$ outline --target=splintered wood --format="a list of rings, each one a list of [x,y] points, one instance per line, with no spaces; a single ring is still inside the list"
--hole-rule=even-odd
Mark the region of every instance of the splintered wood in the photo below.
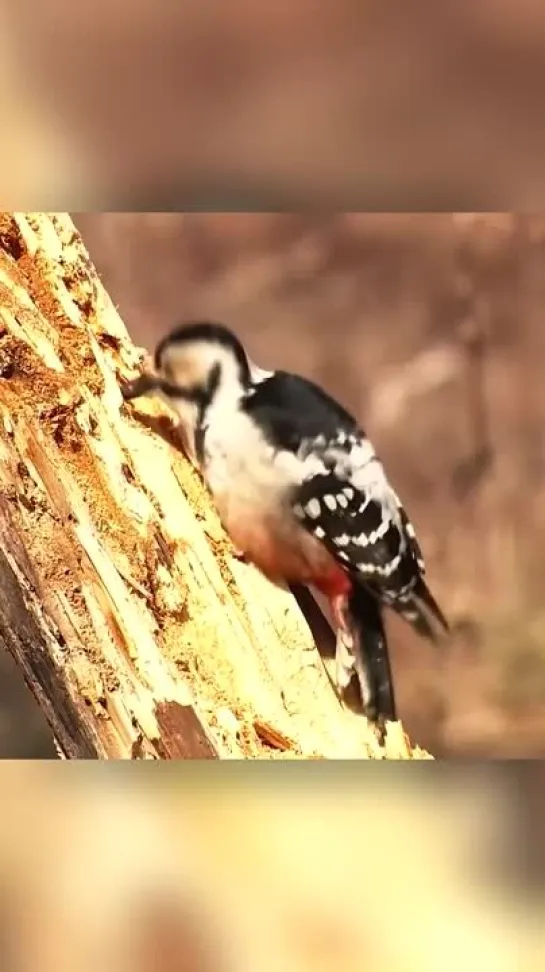
[[[12,652],[50,723],[60,749],[68,758],[425,758],[427,754],[412,749],[400,727],[393,727],[382,747],[367,721],[342,710],[335,696],[305,620],[291,594],[273,587],[253,568],[237,559],[199,477],[176,444],[176,432],[163,405],[152,401],[124,404],[118,384],[137,375],[145,353],[134,347],[67,214],[14,213],[0,215],[0,642]]]

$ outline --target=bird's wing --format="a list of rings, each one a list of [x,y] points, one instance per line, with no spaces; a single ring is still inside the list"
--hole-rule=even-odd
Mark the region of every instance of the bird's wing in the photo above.
[[[370,441],[351,415],[318,386],[297,376],[277,371],[272,377],[254,387],[244,407],[264,431],[276,453],[274,462],[283,469],[286,481],[291,483],[291,499],[295,516],[305,528],[319,538],[346,568],[359,575],[363,581],[376,582],[382,590],[396,592],[423,571],[423,558],[411,524],[377,457]]]
[[[299,484],[293,495],[293,511],[300,523],[323,543],[350,572],[358,575],[362,581],[379,587],[387,599],[396,597],[423,573],[424,565],[422,554],[410,521],[397,495],[389,483],[380,462],[366,437],[352,433],[340,435],[337,441],[321,448],[319,443],[307,443],[300,453],[302,472]]]
[[[245,407],[258,423],[270,445],[287,487],[294,515],[304,528],[318,538],[356,580],[370,589],[379,599],[405,617],[422,634],[432,637],[432,630],[425,615],[428,610],[443,629],[449,626],[428,589],[424,579],[425,563],[414,529],[400,500],[390,483],[370,441],[351,415],[321,389],[308,380],[277,371],[272,377],[259,384],[248,397]]]
[[[325,449],[319,459],[315,443],[302,464],[309,466],[293,496],[293,512],[303,527],[319,539],[356,580],[375,594],[381,602],[395,610],[422,636],[438,641],[438,629],[449,631],[448,622],[425,582],[422,552],[411,523],[397,495],[388,482],[381,464],[367,439],[351,435],[339,445]]]

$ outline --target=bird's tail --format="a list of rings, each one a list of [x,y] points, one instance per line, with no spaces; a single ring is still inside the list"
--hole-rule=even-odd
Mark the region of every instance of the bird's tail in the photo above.
[[[366,715],[374,721],[381,722],[397,720],[394,688],[381,606],[375,596],[365,588],[355,585],[349,603],[349,610],[352,622],[357,632],[360,654],[357,667],[357,672],[360,683],[362,698],[366,693],[369,701],[365,705]]]
[[[440,641],[442,635],[449,632],[449,624],[423,578],[421,576],[417,583],[408,596],[398,600],[392,604],[393,609],[410,624],[419,635],[435,642]]]

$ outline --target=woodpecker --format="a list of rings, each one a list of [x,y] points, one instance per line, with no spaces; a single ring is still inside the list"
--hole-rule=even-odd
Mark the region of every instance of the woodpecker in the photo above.
[[[162,397],[178,416],[189,456],[203,475],[224,526],[237,549],[275,584],[302,584],[321,592],[329,600],[336,628],[335,682],[342,700],[355,674],[365,715],[379,723],[398,718],[383,618],[384,607],[400,614],[420,635],[436,641],[449,625],[424,580],[425,564],[415,531],[366,433],[343,407],[312,381],[284,371],[264,371],[250,360],[236,334],[221,324],[197,321],[177,326],[157,344],[154,359],[155,374],[144,374],[121,388],[125,401],[154,393]]]

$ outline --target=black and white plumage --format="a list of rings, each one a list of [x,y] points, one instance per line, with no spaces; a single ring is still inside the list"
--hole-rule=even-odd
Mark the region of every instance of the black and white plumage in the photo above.
[[[424,581],[424,562],[415,532],[367,436],[347,411],[313,382],[283,371],[263,372],[250,361],[237,337],[221,325],[200,322],[179,327],[160,342],[155,353],[156,376],[143,376],[123,390],[126,399],[157,391],[178,413],[191,457],[200,467],[223,522],[238,549],[274,582],[305,584],[317,588],[329,597],[337,627],[336,673],[339,689],[344,690],[356,672],[366,712],[382,719],[397,718],[382,613],[384,605],[399,613],[422,635],[432,638],[448,624]]]

